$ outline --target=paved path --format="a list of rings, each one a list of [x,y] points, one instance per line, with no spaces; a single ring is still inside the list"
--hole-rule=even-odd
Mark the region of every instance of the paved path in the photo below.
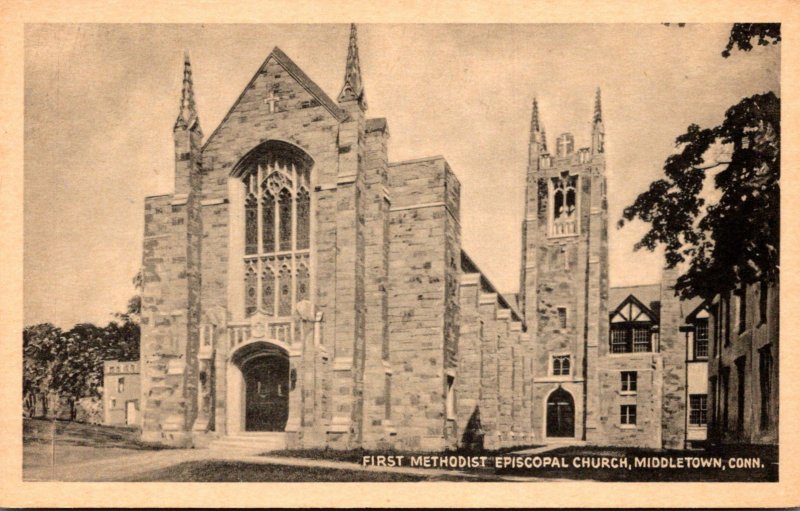
[[[558,449],[565,447],[582,446],[586,445],[586,442],[580,441],[571,441],[569,442],[557,442],[537,447],[513,452],[512,454],[525,455],[539,455]]]
[[[264,464],[335,469],[340,470],[365,471],[404,474],[435,478],[450,477],[468,480],[493,480],[538,481],[546,479],[508,476],[496,476],[492,473],[480,474],[464,472],[454,470],[405,467],[365,467],[358,463],[277,456],[262,456],[232,451],[223,452],[206,449],[171,449],[167,450],[136,452],[126,455],[59,466],[53,470],[49,467],[25,468],[24,481],[122,481],[129,480],[138,475],[176,465],[184,462],[208,460],[233,461],[256,464]]]

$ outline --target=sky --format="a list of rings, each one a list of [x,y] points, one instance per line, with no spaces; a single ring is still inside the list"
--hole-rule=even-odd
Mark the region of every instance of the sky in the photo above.
[[[632,250],[647,226],[638,222],[615,228],[623,209],[661,175],[663,162],[675,149],[674,139],[692,123],[710,127],[722,121],[726,109],[746,96],[770,90],[780,93],[780,47],[774,46],[721,58],[731,25],[591,24],[508,25],[362,24],[358,30],[362,74],[371,117],[387,117],[390,132],[389,161],[443,155],[461,182],[462,246],[502,292],[517,292],[520,258],[520,239],[531,101],[535,94],[551,147],[560,132],[573,132],[577,147],[589,146],[595,87],[602,87],[609,204],[610,277],[612,286],[656,283],[660,277],[662,254]],[[342,24],[309,25],[50,24],[25,26],[24,324],[48,322],[67,328],[78,322],[108,323],[136,292],[131,281],[141,265],[144,196],[172,193],[174,166],[171,130],[178,110],[184,49],[191,55],[199,115],[204,132],[210,135],[273,47],[277,45],[334,99],[342,85],[350,26]]]

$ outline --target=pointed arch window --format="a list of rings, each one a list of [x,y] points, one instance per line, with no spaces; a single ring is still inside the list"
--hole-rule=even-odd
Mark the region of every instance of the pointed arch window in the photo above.
[[[578,176],[569,174],[565,172],[560,176],[552,178],[549,183],[550,201],[551,205],[549,214],[550,237],[570,236],[578,234],[578,199],[577,194],[578,180]]]
[[[269,316],[287,318],[292,315],[296,302],[310,297],[309,253],[311,228],[310,159],[296,148],[278,142],[268,142],[253,151],[241,161],[234,173],[241,176],[245,191],[245,311],[248,316],[259,310]]]

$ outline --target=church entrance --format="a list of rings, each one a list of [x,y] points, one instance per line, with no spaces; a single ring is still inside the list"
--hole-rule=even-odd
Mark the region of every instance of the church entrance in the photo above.
[[[547,401],[546,430],[547,437],[574,437],[575,433],[574,420],[574,401],[571,394],[559,386],[549,397]]]
[[[242,370],[245,383],[245,431],[284,431],[288,419],[289,371],[289,361],[287,357],[281,354],[269,354],[248,360]]]

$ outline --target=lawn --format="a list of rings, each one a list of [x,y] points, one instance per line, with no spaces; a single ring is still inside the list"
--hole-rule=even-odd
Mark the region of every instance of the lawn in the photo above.
[[[141,482],[161,481],[166,482],[414,482],[434,479],[416,475],[376,472],[358,471],[312,467],[303,467],[267,464],[211,460],[188,462],[133,477],[130,481]]]
[[[53,462],[59,466],[101,459],[116,458],[147,450],[159,450],[165,447],[140,442],[138,429],[132,428],[85,424],[65,421],[56,421],[36,419],[23,419],[23,470],[28,471],[50,467]],[[52,433],[55,426],[55,435]]]

